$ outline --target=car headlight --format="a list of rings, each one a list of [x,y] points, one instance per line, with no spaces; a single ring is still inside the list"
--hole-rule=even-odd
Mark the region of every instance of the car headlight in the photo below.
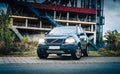
[[[45,44],[45,39],[39,39],[38,45],[39,44]]]
[[[68,38],[65,40],[65,44],[74,44],[76,42],[74,38]]]

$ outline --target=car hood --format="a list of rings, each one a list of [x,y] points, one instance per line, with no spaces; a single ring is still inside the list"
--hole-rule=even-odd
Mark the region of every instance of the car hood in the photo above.
[[[47,35],[46,34],[45,39],[65,39],[69,37],[73,37],[75,35]]]

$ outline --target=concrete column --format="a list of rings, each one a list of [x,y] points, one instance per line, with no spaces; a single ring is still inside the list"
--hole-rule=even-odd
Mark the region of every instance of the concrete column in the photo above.
[[[61,13],[60,11],[59,18],[60,20],[61,18]]]
[[[69,26],[69,23],[67,21],[66,25]]]
[[[95,25],[94,37],[94,42],[96,45],[96,39],[97,41],[96,37],[97,37],[96,31],[97,27],[95,23],[94,27]]]
[[[81,27],[81,24],[78,25]]]
[[[28,19],[26,19],[25,23],[25,27],[28,27]]]
[[[91,26],[91,32],[93,32],[93,23]]]
[[[67,12],[67,20],[69,20],[69,12]]]
[[[77,17],[76,20],[79,21],[79,17],[77,13]]]
[[[40,19],[40,28],[42,28],[42,21]]]
[[[90,4],[89,8],[93,8],[91,6],[91,0],[90,0],[89,4],[90,2]]]
[[[10,18],[10,25],[12,28],[13,24],[13,18]]]
[[[54,11],[54,19],[56,19],[56,11]]]
[[[96,31],[94,34],[94,42],[96,45]]]

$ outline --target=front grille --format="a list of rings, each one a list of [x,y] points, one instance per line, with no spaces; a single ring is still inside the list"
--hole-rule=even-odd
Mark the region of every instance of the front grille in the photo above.
[[[64,40],[65,39],[46,39],[46,43],[49,44],[62,44]]]

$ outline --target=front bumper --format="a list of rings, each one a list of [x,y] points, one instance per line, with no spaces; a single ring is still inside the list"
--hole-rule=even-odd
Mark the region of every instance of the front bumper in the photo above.
[[[59,46],[55,46],[49,45],[43,44],[45,45],[38,45],[38,46],[37,50],[41,53],[45,53],[54,54],[71,54],[75,52],[78,46],[77,44],[63,44]]]

